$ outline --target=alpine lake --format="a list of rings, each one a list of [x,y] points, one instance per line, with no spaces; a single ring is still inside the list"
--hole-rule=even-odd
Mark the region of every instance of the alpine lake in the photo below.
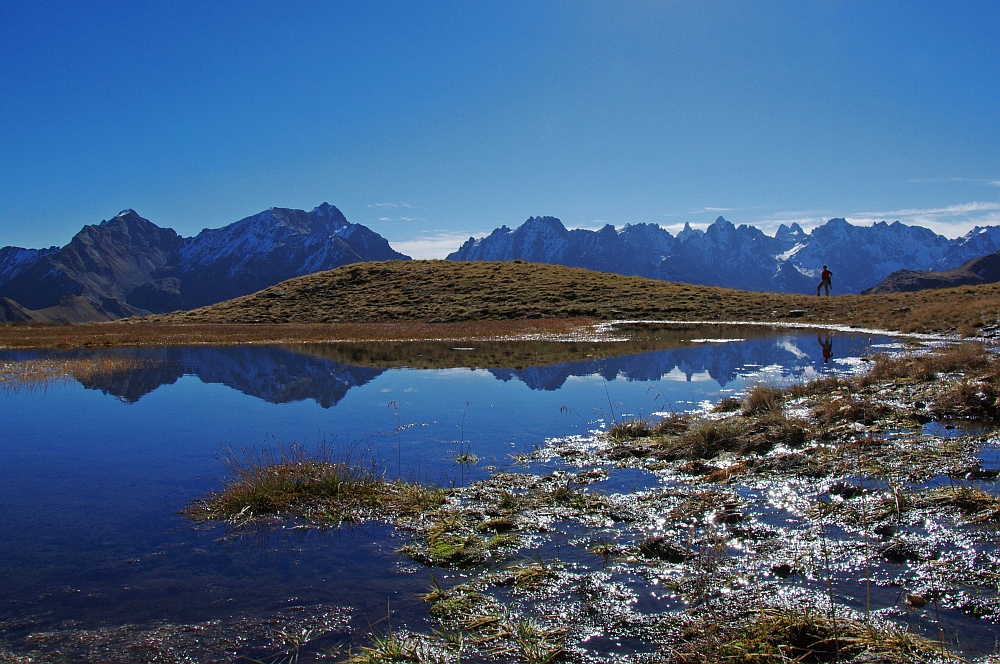
[[[804,421],[799,441],[780,439],[762,448],[699,453],[665,452],[646,438],[697,425],[707,441],[718,440],[727,413],[753,413],[746,396],[762,387],[774,392],[832,377],[849,380],[869,370],[874,356],[926,352],[936,343],[841,331],[757,327],[621,325],[615,341],[439,342],[164,347],[77,351],[0,351],[0,550],[0,662],[568,661],[704,661],[700,643],[727,623],[755,625],[755,616],[811,616],[845,633],[835,657],[846,662],[852,626],[863,625],[884,639],[919,635],[941,661],[989,659],[1000,635],[1000,538],[993,519],[949,509],[940,492],[967,490],[993,495],[1000,462],[989,425],[938,418],[891,418],[905,405],[889,390],[873,412],[811,434],[821,395],[784,396],[785,421]],[[193,518],[190,506],[224,489],[237,469],[282,458],[354,464],[384,482],[441,491],[428,513],[325,520],[281,513],[232,519]],[[739,435],[760,437],[751,421]]]

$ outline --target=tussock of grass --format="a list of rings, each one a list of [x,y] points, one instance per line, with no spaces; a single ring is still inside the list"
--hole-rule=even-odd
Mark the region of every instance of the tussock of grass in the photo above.
[[[889,414],[891,410],[888,406],[880,402],[867,399],[848,396],[849,397],[827,398],[823,399],[816,404],[813,409],[814,415],[819,422],[824,425],[830,425],[845,422],[859,422],[866,425],[870,425]]]
[[[556,563],[546,563],[538,559],[538,561],[513,564],[502,574],[499,580],[500,585],[512,586],[521,590],[536,590],[548,581],[557,577]]]
[[[374,634],[369,637],[370,645],[349,656],[345,661],[350,664],[387,664],[397,662],[427,663],[448,661],[449,658],[444,655],[448,648],[448,644],[442,640],[430,638],[422,635],[387,632],[383,634]]]
[[[969,523],[981,523],[997,521],[1000,517],[1000,498],[977,487],[965,486],[956,486],[937,489],[930,492],[929,498],[932,503],[939,505],[956,507]]]
[[[668,455],[686,459],[711,459],[726,451],[741,451],[746,445],[749,428],[746,421],[739,417],[731,417],[720,420],[706,419],[696,421],[678,437],[664,440],[663,446]]]
[[[228,448],[223,460],[231,476],[224,489],[190,504],[182,513],[197,521],[215,520],[241,524],[263,517],[297,517],[317,522],[334,523],[416,515],[437,508],[446,499],[443,491],[401,481],[386,481],[373,466],[353,462],[347,453],[336,459],[332,451],[323,446],[311,453],[298,444],[241,453]]]
[[[982,343],[969,341],[961,343],[947,345],[925,354],[910,354],[893,357],[877,354],[873,359],[873,366],[861,381],[863,385],[906,379],[921,381],[933,380],[941,373],[948,373],[957,371],[976,372],[991,367],[995,361]]]
[[[610,439],[617,442],[639,438],[647,437],[651,434],[653,430],[650,426],[649,422],[645,420],[634,419],[632,420],[624,420],[616,424],[609,428],[607,434]]]
[[[741,410],[742,404],[740,400],[733,397],[726,397],[718,402],[712,409],[712,412],[719,413],[727,413]]]
[[[656,423],[652,429],[652,435],[659,436],[677,435],[687,430],[695,419],[691,414],[672,413]]]
[[[418,541],[400,548],[398,552],[424,565],[435,567],[466,567],[482,563],[495,552],[516,547],[521,540],[517,535],[510,533],[498,533],[488,537],[482,536],[458,514],[447,514],[422,531]]]
[[[979,380],[964,379],[950,386],[939,394],[930,407],[931,412],[936,418],[988,420],[1000,420],[1000,383],[995,376],[989,376]]]
[[[788,397],[794,398],[835,393],[843,389],[849,389],[850,385],[849,381],[843,378],[836,376],[825,376],[808,382],[802,383],[794,384],[787,389]]]
[[[859,621],[846,618],[832,619],[828,616],[812,610],[763,609],[744,620],[724,623],[710,616],[693,622],[686,627],[684,637],[689,642],[675,648],[676,660],[685,664],[704,664],[722,662],[737,664],[769,664],[783,662],[861,662],[883,664],[901,664],[935,662],[961,662],[960,658],[950,653],[937,643],[895,627],[884,625],[867,625]]]
[[[751,387],[741,404],[743,416],[757,416],[776,413],[780,412],[783,406],[785,396],[783,391],[775,386],[759,384]]]

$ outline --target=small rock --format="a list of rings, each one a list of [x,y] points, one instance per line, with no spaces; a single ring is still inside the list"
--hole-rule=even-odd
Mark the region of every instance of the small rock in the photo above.
[[[650,558],[658,558],[667,562],[674,563],[681,563],[692,556],[692,552],[678,544],[661,536],[654,536],[643,541],[639,547],[639,552],[644,556]]]
[[[772,567],[771,570],[774,575],[780,578],[785,579],[790,576],[801,575],[801,570],[797,569],[786,563],[782,563]]]
[[[904,540],[897,539],[891,541],[879,548],[879,552],[883,559],[892,564],[901,564],[913,561],[919,561],[925,558],[909,543]]]
[[[906,594],[906,603],[914,608],[918,609],[924,607],[929,601],[921,595],[917,594]]]

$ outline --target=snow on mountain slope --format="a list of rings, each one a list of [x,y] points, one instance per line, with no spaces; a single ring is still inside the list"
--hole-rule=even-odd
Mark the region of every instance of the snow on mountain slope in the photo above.
[[[944,256],[938,260],[933,269],[938,270],[950,270],[962,265],[971,260],[1000,250],[1000,227],[977,227],[971,230],[965,235],[952,241]]]
[[[326,202],[309,212],[282,208],[272,208],[219,229],[207,229],[187,241],[181,250],[177,273],[181,281],[181,294],[187,307],[194,308],[248,294],[287,279],[356,262],[375,260],[404,260],[409,258],[392,250],[385,239],[363,226],[349,223],[339,209]]]
[[[4,283],[35,265],[40,259],[59,250],[59,247],[55,246],[43,249],[29,249],[12,246],[0,248],[0,284]]]
[[[818,278],[818,272],[825,263],[834,274],[833,282],[836,293],[857,293],[877,283],[890,273],[900,269],[928,269],[945,254],[950,244],[948,239],[922,227],[905,225],[897,221],[890,224],[883,221],[867,227],[852,225],[843,219],[831,219],[827,223],[812,230],[808,237],[808,243],[788,258],[796,267]]]

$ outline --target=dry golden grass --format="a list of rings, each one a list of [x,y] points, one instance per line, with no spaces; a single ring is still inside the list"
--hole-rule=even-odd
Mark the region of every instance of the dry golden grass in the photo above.
[[[788,321],[844,324],[909,331],[974,333],[979,327],[1000,322],[1000,284],[888,295],[823,297],[742,291],[652,280],[553,265],[506,262],[407,261],[356,264],[291,280],[255,294],[193,311],[152,318],[175,322],[316,323],[408,320],[430,322],[519,319],[524,317],[559,318],[749,321]]]
[[[0,347],[19,347],[373,340],[529,338],[536,335],[554,337],[586,330],[590,321],[618,319],[738,322],[793,322],[803,324],[833,324],[908,332],[976,334],[980,329],[1000,323],[1000,284],[882,295],[825,297],[744,291],[667,282],[544,264],[505,262],[394,261],[356,264],[287,281],[255,294],[195,310],[108,323],[64,326],[0,324]]]
[[[590,321],[578,319],[520,320],[473,320],[450,323],[427,323],[416,321],[326,324],[250,324],[174,323],[156,322],[145,319],[130,319],[123,321],[63,325],[47,324],[0,323],[0,348],[93,348],[127,346],[159,346],[213,344],[280,344],[338,342],[435,340],[448,341],[510,340],[595,335]]]

